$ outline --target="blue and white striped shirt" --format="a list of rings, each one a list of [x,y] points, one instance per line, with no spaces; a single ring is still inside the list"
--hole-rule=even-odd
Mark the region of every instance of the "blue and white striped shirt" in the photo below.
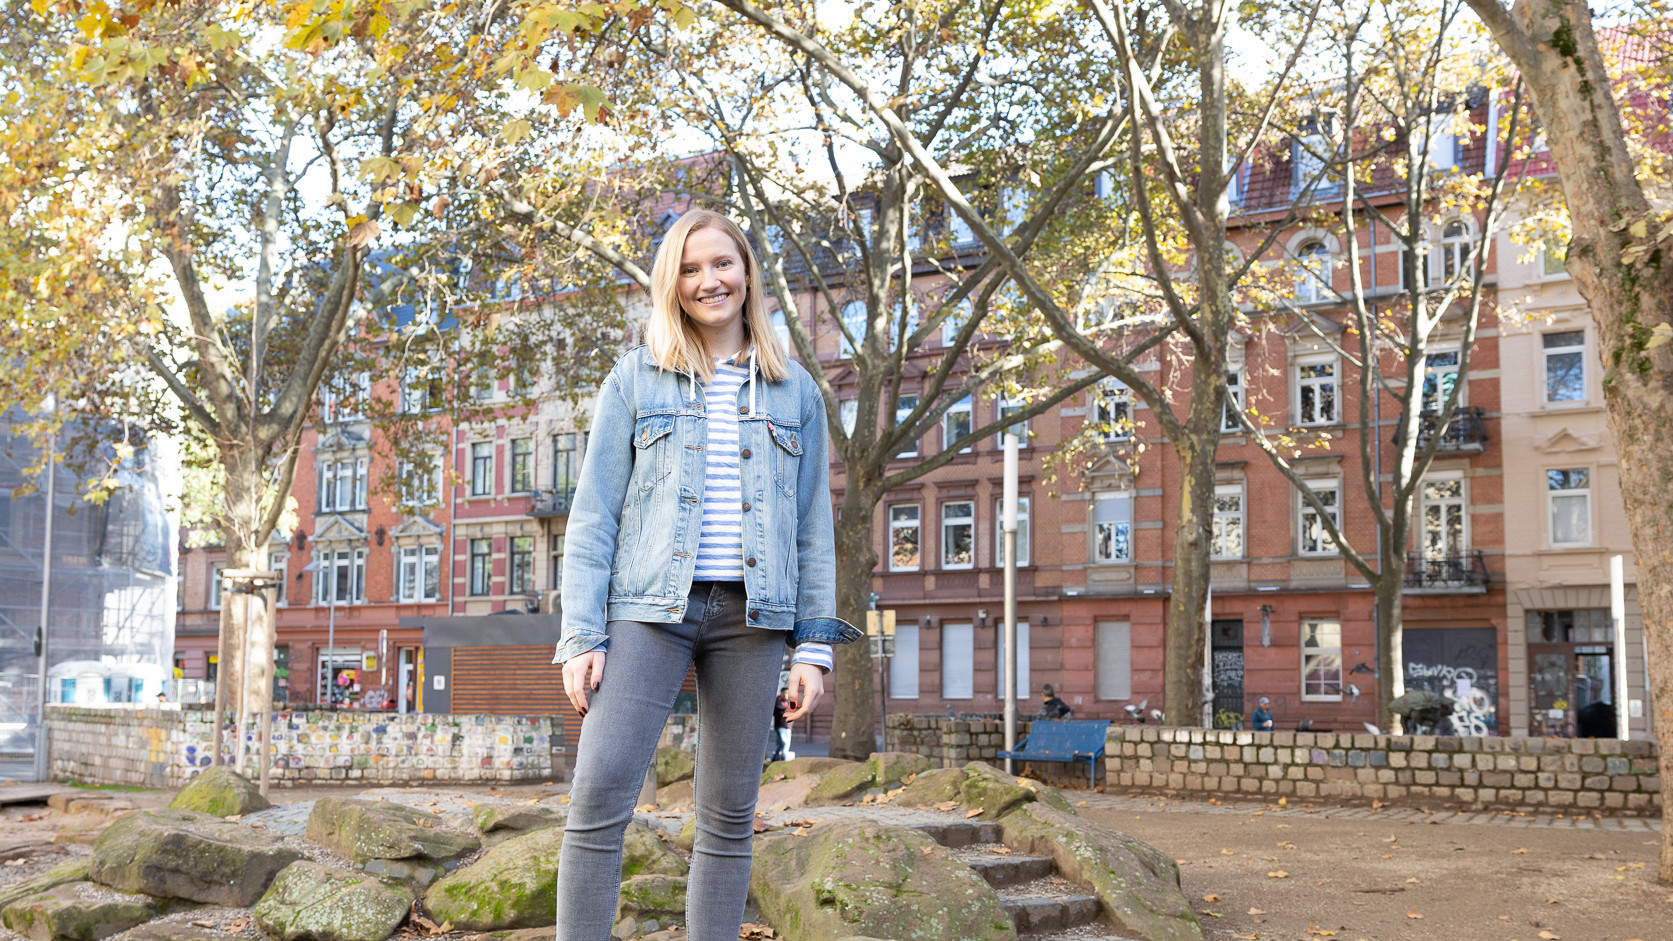
[[[744,579],[742,495],[740,457],[738,399],[743,383],[752,381],[753,359],[748,370],[735,365],[736,356],[717,360],[713,379],[704,385],[707,425],[705,486],[701,504],[702,517],[693,580],[723,581]],[[791,662],[813,664],[828,672],[835,664],[830,644],[804,643],[797,646]]]

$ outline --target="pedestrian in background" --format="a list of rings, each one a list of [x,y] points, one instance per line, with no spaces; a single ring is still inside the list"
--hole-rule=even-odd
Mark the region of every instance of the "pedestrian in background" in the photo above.
[[[1275,724],[1268,697],[1263,696],[1258,699],[1257,709],[1251,715],[1252,730],[1261,731],[1273,731]]]
[[[1073,714],[1073,709],[1057,697],[1054,686],[1050,684],[1044,684],[1040,690],[1041,706],[1035,719],[1054,720],[1070,718]]]
[[[793,645],[785,720],[795,720],[814,708],[832,663],[831,642],[849,643],[862,633],[835,617],[834,558],[825,401],[813,380],[779,345],[764,301],[761,270],[740,227],[718,213],[692,209],[667,230],[653,264],[647,343],[620,358],[596,395],[592,428],[568,523],[562,578],[563,625],[554,663],[563,663],[564,690],[583,719],[557,886],[557,941],[609,941],[617,912],[623,838],[654,751],[688,669],[695,664],[699,728],[694,785],[696,835],[688,884],[686,926],[690,941],[735,941],[740,930],[749,882],[754,816],[764,742],[787,644]]]

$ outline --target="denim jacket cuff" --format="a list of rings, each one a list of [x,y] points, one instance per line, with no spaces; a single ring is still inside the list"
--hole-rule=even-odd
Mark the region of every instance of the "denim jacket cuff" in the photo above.
[[[552,663],[560,664],[580,654],[595,649],[607,653],[608,641],[608,633],[592,631],[574,633],[564,637],[557,646]]]
[[[805,642],[819,642],[831,644],[846,644],[854,642],[864,636],[862,631],[840,618],[832,617],[811,617],[796,620],[787,640],[787,644],[793,647]]]

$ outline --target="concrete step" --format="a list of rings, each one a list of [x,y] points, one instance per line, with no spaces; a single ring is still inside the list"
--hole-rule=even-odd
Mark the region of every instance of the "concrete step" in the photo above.
[[[1048,877],[1055,872],[1054,864],[1049,858],[1017,855],[1008,856],[994,855],[968,858],[961,858],[968,866],[984,877],[989,884],[997,888],[1011,886]]]
[[[1093,924],[1099,917],[1101,906],[1096,897],[1080,894],[1013,894],[1009,891],[1001,891],[1001,902],[1019,932],[1055,931]]]
[[[1001,829],[998,823],[970,821],[957,821],[941,824],[923,824],[913,827],[946,847],[956,849],[970,846],[980,843],[998,843],[1001,838]]]

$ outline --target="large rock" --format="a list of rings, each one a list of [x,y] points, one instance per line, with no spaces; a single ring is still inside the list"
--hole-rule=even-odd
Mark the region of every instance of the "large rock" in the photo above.
[[[957,798],[964,781],[964,771],[960,768],[946,768],[919,774],[915,780],[893,795],[892,802],[901,807],[932,806]]]
[[[484,845],[492,845],[511,837],[534,830],[552,826],[563,827],[566,822],[566,814],[559,808],[535,805],[482,804],[475,807],[472,812],[472,821],[482,833]]]
[[[874,773],[872,766],[864,762],[848,762],[825,773],[819,782],[807,793],[806,804],[812,806],[839,804],[847,802],[873,785]]]
[[[821,782],[819,777],[809,775],[773,781],[760,786],[757,799],[757,810],[768,813],[803,807],[810,791]]]
[[[367,875],[342,871],[304,860],[294,863],[281,872],[253,910],[257,925],[269,936],[286,941],[383,941],[403,922],[413,899],[404,892],[398,892]]]
[[[879,787],[887,787],[905,782],[909,778],[928,771],[934,766],[927,757],[913,753],[895,752],[879,752],[870,755],[866,763],[872,768],[874,784]]]
[[[1026,803],[1036,800],[1038,795],[1032,787],[1019,784],[1017,778],[1008,775],[980,761],[968,763],[963,769],[964,779],[959,789],[959,801],[968,810],[980,809],[982,820],[997,820]]]
[[[57,886],[13,902],[0,911],[0,919],[7,928],[35,941],[96,941],[127,930],[159,915],[159,907],[155,901],[145,896],[115,893],[89,882],[75,882]]]
[[[133,814],[113,822],[95,844],[91,880],[124,891],[246,908],[259,899],[279,872],[301,856],[282,844],[277,834],[185,810],[158,810]]]
[[[1202,941],[1202,927],[1181,888],[1178,866],[1172,859],[1141,841],[1038,802],[1028,804],[1001,819],[1004,843],[1015,851],[1049,857],[1065,877],[1090,889],[1103,903],[1104,911],[1124,932],[1149,941]]]
[[[260,793],[256,785],[226,767],[216,766],[204,770],[189,782],[175,797],[169,805],[171,809],[189,810],[221,817],[246,814],[273,806]]]
[[[676,853],[665,844],[656,830],[636,820],[629,823],[625,833],[622,861],[622,878],[629,879],[642,874],[686,875],[690,866],[683,857]]]
[[[907,941],[957,939],[964,941],[1014,940],[1017,935],[994,889],[980,876],[927,837],[915,830],[859,819],[815,825],[800,836],[786,829],[757,837],[750,885],[763,919],[785,935],[803,941],[829,941],[859,935]]]
[[[395,802],[325,797],[316,801],[307,823],[306,837],[348,857],[356,867],[374,875],[399,878],[422,885],[428,884],[463,857],[480,849],[481,841],[474,833],[442,826],[435,816]]]
[[[657,787],[665,787],[676,782],[691,778],[694,774],[695,758],[691,753],[679,748],[664,747],[656,749],[654,763]]]
[[[92,864],[92,857],[80,857],[60,864],[40,874],[13,884],[0,888],[0,910],[23,898],[34,895],[64,884],[87,881]]]
[[[676,923],[684,923],[688,880],[683,876],[654,874],[636,876],[621,883],[617,919],[612,933],[617,939],[637,938]]]
[[[424,894],[424,905],[434,922],[451,922],[456,929],[489,931],[554,925],[556,881],[564,832],[561,828],[542,828],[506,840],[486,851],[479,860],[440,879]]]
[[[762,784],[780,778],[791,778],[811,774],[820,774],[851,763],[845,760],[819,756],[800,757],[786,761],[771,762],[763,771]]]
[[[690,809],[694,803],[694,781],[688,778],[657,789],[656,796],[656,804],[663,809]]]

